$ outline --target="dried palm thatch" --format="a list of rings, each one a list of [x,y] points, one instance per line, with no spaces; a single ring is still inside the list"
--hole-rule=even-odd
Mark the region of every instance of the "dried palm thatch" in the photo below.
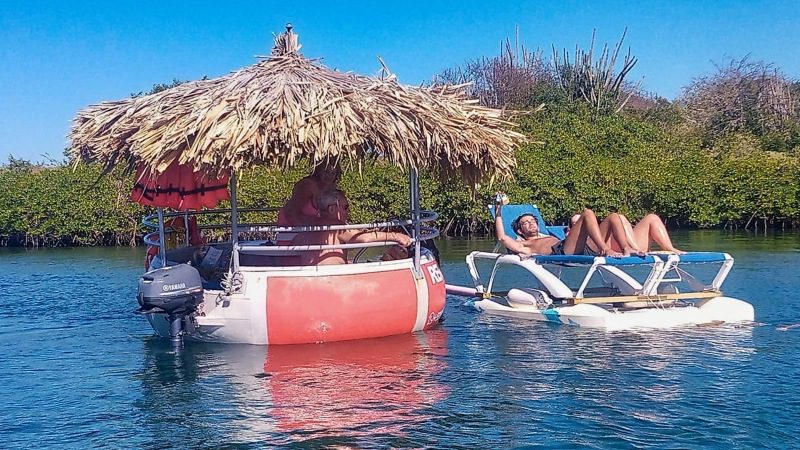
[[[444,176],[459,176],[472,186],[488,176],[508,176],[514,164],[513,149],[525,136],[508,129],[511,125],[498,110],[484,107],[467,97],[464,86],[410,87],[399,84],[384,66],[384,77],[370,77],[334,71],[303,57],[295,34],[287,26],[287,32],[278,36],[271,56],[253,65],[219,78],[186,83],[152,95],[94,105],[79,112],[70,134],[72,156],[78,161],[101,163],[108,169],[121,165],[129,169],[144,165],[152,175],[161,173],[175,160],[212,176],[259,166],[288,169],[302,159],[309,159],[313,165],[328,161],[359,163],[368,158],[381,158],[405,168],[429,168]]]

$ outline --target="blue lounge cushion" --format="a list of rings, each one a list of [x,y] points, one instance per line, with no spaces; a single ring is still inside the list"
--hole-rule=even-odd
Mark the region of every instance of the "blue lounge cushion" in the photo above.
[[[587,255],[539,255],[533,257],[535,262],[543,265],[547,264],[556,265],[590,265],[594,263],[596,257]],[[657,257],[652,255],[644,256],[630,256],[617,258],[609,257],[604,257],[605,261],[604,265],[615,266],[644,265],[654,264],[658,261]]]
[[[679,256],[680,263],[720,263],[725,261],[729,258],[726,253],[718,252],[689,252]]]

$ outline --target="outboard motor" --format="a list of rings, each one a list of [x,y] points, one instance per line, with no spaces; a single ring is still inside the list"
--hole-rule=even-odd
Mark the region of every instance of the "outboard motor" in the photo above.
[[[182,264],[149,271],[139,279],[137,299],[140,306],[139,312],[146,313],[166,313],[170,324],[170,340],[174,346],[182,346],[185,324],[185,318],[195,312],[203,300],[203,290],[201,277],[197,269],[187,264]]]

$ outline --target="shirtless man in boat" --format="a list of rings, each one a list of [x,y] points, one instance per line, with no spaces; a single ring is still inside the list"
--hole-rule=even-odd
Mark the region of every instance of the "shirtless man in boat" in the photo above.
[[[502,201],[495,201],[495,228],[498,240],[507,248],[516,253],[526,255],[585,255],[618,257],[641,253],[636,249],[630,246],[625,246],[621,253],[613,249],[607,244],[595,214],[591,209],[585,209],[577,220],[564,240],[545,234],[540,232],[540,225],[533,214],[523,214],[514,220],[512,227],[517,234],[517,238],[509,236],[504,231],[502,212]],[[625,232],[620,221],[612,220],[602,227],[613,237],[623,237]],[[603,244],[595,253],[586,244],[588,238]],[[627,242],[624,238],[618,242]]]
[[[332,230],[305,232],[299,234],[292,240],[292,245],[333,245],[375,242],[387,242],[387,245],[396,244],[405,247],[411,244],[411,238],[405,234],[393,232],[373,231],[351,229],[349,230]],[[344,193],[336,188],[321,193],[318,198],[318,208],[320,212],[320,225],[345,225],[349,218],[349,203]],[[347,263],[347,251],[343,249],[329,249],[327,250],[309,250],[300,252],[301,265],[320,265],[343,264]]]

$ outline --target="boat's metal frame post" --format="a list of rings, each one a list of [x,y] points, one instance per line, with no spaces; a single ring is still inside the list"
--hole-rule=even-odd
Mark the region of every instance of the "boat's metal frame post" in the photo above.
[[[161,259],[164,268],[167,266],[167,262],[165,253],[166,251],[165,233],[164,224],[164,215],[163,208],[159,207],[157,209],[158,221],[159,243],[159,256]]]
[[[474,251],[466,255],[465,259],[468,269],[473,281],[473,284],[478,294],[482,294],[485,290],[483,283],[480,278],[480,274],[476,266],[475,258],[480,252]]]
[[[590,266],[579,288],[574,296],[576,299],[584,297],[584,292],[588,285],[592,277],[599,267],[605,264],[605,257],[595,257],[594,263]]]
[[[189,214],[187,210],[183,215],[184,229],[184,247],[190,247],[189,219],[188,216]]]
[[[238,231],[238,220],[237,197],[236,195],[237,191],[237,180],[236,173],[232,172],[230,179],[230,187],[231,217],[231,231],[232,235],[231,237],[232,249],[233,271],[238,273],[239,267]]]
[[[641,295],[656,295],[658,288],[666,274],[671,270],[672,263],[668,261],[664,261],[661,257],[653,255],[654,261],[653,267],[645,280],[642,284]]]
[[[733,257],[725,252],[725,261],[720,268],[718,272],[710,285],[711,289],[718,291],[721,290],[721,286],[727,277],[733,265],[734,261]]]
[[[414,240],[414,271],[417,278],[421,278],[422,276],[420,265],[421,230],[420,217],[419,184],[417,168],[411,168],[409,174],[410,198],[411,215],[413,227],[412,236]]]

